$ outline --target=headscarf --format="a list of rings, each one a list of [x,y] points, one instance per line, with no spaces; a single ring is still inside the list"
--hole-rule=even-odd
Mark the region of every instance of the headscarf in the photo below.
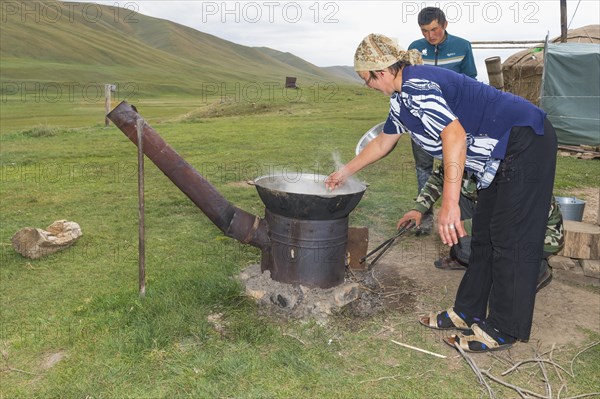
[[[354,67],[355,71],[369,71],[382,70],[400,61],[410,65],[418,65],[423,64],[421,53],[417,50],[405,50],[395,41],[384,35],[372,33],[365,37],[356,50],[354,60]]]

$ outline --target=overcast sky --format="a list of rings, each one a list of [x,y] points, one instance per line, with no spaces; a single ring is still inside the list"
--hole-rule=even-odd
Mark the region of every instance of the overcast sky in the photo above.
[[[236,43],[251,46],[265,46],[296,55],[318,66],[352,65],[354,50],[363,37],[372,32],[382,33],[395,38],[406,48],[412,41],[422,37],[417,22],[417,11],[426,6],[437,6],[444,10],[449,21],[448,32],[472,41],[493,40],[541,40],[549,33],[551,38],[560,35],[560,0],[519,1],[513,0],[479,1],[296,1],[200,1],[193,0],[149,1],[122,1],[110,0],[93,2],[111,5],[117,4],[132,11],[132,16],[136,12],[173,21]],[[596,0],[567,0],[568,22],[571,28],[592,24],[600,24],[600,3]],[[484,59],[496,55],[501,56],[502,60],[518,50],[485,50],[475,49],[474,53],[479,73],[479,79],[487,81]]]

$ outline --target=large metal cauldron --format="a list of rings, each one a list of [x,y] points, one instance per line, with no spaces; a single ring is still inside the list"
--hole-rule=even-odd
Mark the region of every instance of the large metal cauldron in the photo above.
[[[361,199],[366,189],[365,185],[356,181],[350,180],[340,187],[333,191],[327,191],[324,182],[327,176],[311,174],[303,174],[299,177],[290,177],[283,175],[273,175],[258,177],[254,182],[260,196],[267,209],[279,215],[291,218],[311,220],[328,220],[344,218],[354,209]]]
[[[265,176],[255,179],[255,185],[266,208],[265,214],[271,246],[266,262],[274,280],[289,283],[297,283],[313,287],[327,288],[341,284],[344,280],[347,253],[348,227],[348,215],[356,207],[366,189],[366,185],[350,180],[334,191],[327,191],[324,182],[326,176],[308,174],[291,180],[285,176]]]

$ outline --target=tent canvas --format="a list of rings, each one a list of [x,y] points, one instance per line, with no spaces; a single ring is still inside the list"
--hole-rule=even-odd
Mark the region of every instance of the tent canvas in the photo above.
[[[504,87],[506,91],[510,92],[522,97],[539,106],[540,102],[541,88],[541,82],[543,73],[544,59],[544,49],[542,45],[517,52],[506,59],[502,65],[503,69]],[[567,34],[567,42],[572,43],[600,43],[600,25],[589,25],[569,30]],[[561,43],[561,37],[559,36],[550,40],[551,43]]]
[[[556,129],[559,144],[574,145],[584,144],[594,146],[600,145],[600,44],[572,43],[566,43],[556,44],[548,43],[545,51],[543,80],[540,106],[547,112],[548,118]]]

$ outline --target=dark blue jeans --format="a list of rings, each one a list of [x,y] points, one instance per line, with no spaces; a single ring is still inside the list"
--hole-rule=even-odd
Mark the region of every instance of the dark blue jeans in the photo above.
[[[544,136],[537,136],[530,127],[515,127],[511,130],[506,155],[489,187],[480,190],[473,220],[471,251],[468,268],[460,284],[455,301],[455,310],[474,317],[487,318],[488,323],[502,332],[523,341],[528,340],[531,332],[538,274],[541,260],[555,173],[557,141],[555,131],[547,119],[544,125]]]

